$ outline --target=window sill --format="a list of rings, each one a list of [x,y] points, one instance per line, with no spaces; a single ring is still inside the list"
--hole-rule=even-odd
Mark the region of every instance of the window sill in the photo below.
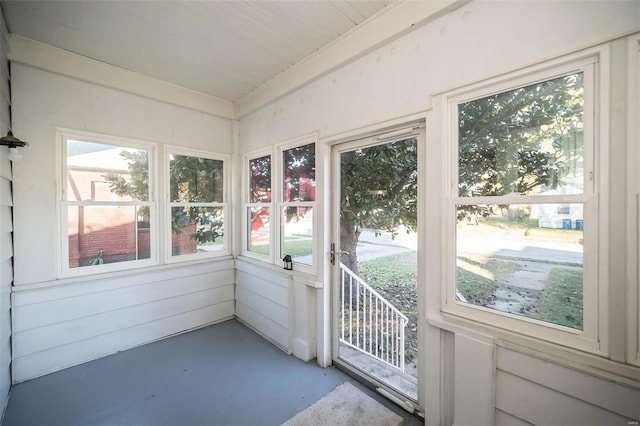
[[[235,260],[266,269],[272,272],[288,276],[293,276],[296,281],[314,288],[321,288],[323,287],[322,283],[317,283],[317,276],[311,273],[295,270],[286,270],[273,264],[267,260],[260,260],[252,257],[244,256],[239,256]]]
[[[205,266],[226,261],[233,261],[232,255],[224,255],[226,256],[211,257],[196,260],[170,263],[116,271],[107,272],[91,275],[82,275],[71,277],[66,277],[43,282],[23,284],[17,284],[12,287],[12,292],[16,293],[20,292],[27,291],[74,285],[82,285],[118,278],[136,277],[152,273],[160,272],[173,271],[201,266]],[[189,273],[184,274],[189,276]]]

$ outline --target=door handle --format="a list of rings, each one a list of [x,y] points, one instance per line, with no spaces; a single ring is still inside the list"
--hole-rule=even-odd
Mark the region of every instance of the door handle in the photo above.
[[[342,255],[343,254],[349,254],[349,252],[340,250],[338,251],[335,250],[335,243],[331,243],[330,256],[330,261],[332,265],[335,265],[336,254]]]

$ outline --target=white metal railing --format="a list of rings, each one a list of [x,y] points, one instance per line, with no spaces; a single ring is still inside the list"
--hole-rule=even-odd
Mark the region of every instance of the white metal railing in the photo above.
[[[340,342],[369,355],[404,372],[405,334],[405,327],[408,322],[408,318],[362,279],[342,263],[340,263]]]

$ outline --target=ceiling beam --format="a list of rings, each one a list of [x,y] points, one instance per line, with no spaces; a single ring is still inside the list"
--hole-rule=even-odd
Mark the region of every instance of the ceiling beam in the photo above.
[[[435,1],[405,1],[392,4],[339,38],[270,80],[236,102],[235,117],[240,118],[302,86],[309,82],[330,72],[340,66],[357,58],[423,24],[439,17],[467,3],[471,0],[437,0]]]
[[[7,56],[11,62],[23,64],[55,73],[71,77],[171,104],[195,110],[228,119],[233,119],[235,115],[235,106],[231,102],[124,69],[55,47],[16,35],[11,35],[9,41],[9,49]]]

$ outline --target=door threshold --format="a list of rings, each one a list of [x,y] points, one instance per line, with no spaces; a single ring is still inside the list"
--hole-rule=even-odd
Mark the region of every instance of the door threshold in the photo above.
[[[404,395],[387,386],[372,376],[343,360],[338,359],[334,359],[333,364],[337,369],[343,372],[369,389],[378,393],[394,404],[398,406],[416,417],[424,420],[425,414],[416,407],[416,403]]]

